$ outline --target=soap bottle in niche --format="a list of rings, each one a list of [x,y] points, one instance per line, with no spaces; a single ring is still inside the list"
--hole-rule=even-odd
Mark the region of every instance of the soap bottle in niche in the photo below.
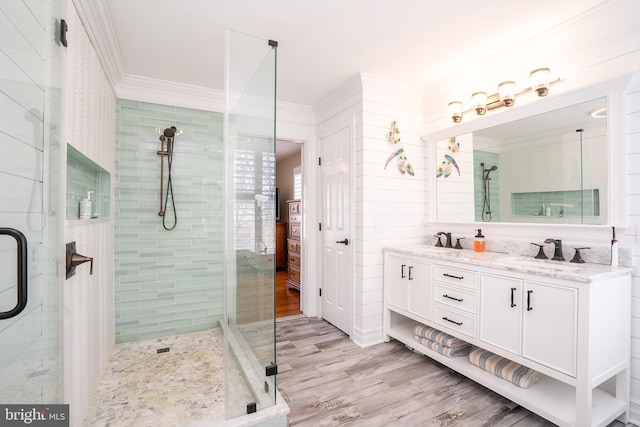
[[[82,219],[89,219],[91,218],[92,208],[92,204],[91,195],[92,191],[88,191],[87,193],[87,197],[82,199],[80,203],[80,211],[79,218]]]
[[[474,239],[474,251],[477,252],[484,252],[486,247],[486,242],[484,236],[481,229],[476,229],[477,233]]]

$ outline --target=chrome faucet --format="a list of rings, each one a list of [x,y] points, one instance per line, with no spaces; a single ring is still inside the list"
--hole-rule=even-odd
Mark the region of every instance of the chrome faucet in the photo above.
[[[562,248],[562,241],[558,239],[553,239],[549,238],[544,241],[544,243],[553,243],[555,248],[554,251],[554,255],[552,259],[552,260],[559,261],[565,261],[565,258],[563,257]]]
[[[444,247],[447,248],[453,248],[452,241],[452,237],[450,231],[449,233],[443,232],[439,232],[435,234],[438,236],[446,235],[446,242]]]

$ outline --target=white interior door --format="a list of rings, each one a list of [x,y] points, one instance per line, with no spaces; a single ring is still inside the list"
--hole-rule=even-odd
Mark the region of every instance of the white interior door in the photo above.
[[[322,189],[321,242],[322,246],[321,265],[321,299],[322,317],[346,333],[351,334],[353,279],[353,258],[351,226],[351,174],[350,170],[351,158],[351,128],[348,126],[322,139],[321,140],[321,175]]]

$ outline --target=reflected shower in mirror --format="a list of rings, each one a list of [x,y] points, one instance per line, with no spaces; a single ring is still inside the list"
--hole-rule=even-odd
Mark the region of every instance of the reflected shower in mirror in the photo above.
[[[606,114],[606,97],[535,116],[457,136],[455,140],[459,145],[455,154],[450,153],[450,138],[436,143],[436,165],[448,154],[454,157],[456,165],[460,172],[438,177],[436,184],[436,211],[438,220],[461,222],[503,222],[581,224],[608,224],[608,158]]]

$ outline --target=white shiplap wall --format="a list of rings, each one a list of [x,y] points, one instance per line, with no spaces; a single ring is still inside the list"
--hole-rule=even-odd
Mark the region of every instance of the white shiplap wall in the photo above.
[[[63,321],[64,392],[65,402],[70,403],[71,425],[81,425],[102,372],[107,362],[114,344],[113,284],[114,244],[113,221],[111,217],[92,220],[77,221],[69,220],[65,229],[65,242],[76,241],[77,252],[94,258],[94,273],[90,276],[88,263],[78,267],[74,276],[64,282],[63,289],[64,316]],[[115,97],[73,5],[69,0],[67,21],[69,25],[67,59],[67,79],[65,95],[65,125],[67,141],[113,176],[114,167]]]
[[[640,269],[640,238],[638,227],[640,223],[640,75],[636,75],[632,82],[627,90],[626,103],[627,112],[626,116],[627,190],[627,199],[628,229],[620,243],[621,247],[632,248],[634,255],[632,259],[634,269],[632,286],[631,317],[631,382],[632,418],[636,423],[640,420]]]
[[[422,96],[419,89],[413,86],[364,74],[357,74],[332,97],[327,99],[317,110],[319,140],[335,131],[349,126],[353,127],[354,158],[352,162],[355,192],[355,216],[351,233],[355,238],[354,287],[353,294],[352,339],[362,347],[382,342],[383,268],[383,247],[396,244],[413,244],[422,242],[424,214],[426,205],[424,188],[425,184],[424,149],[419,137],[423,126]],[[415,173],[414,177],[399,174],[396,157],[385,170],[385,162],[394,149],[393,144],[386,138],[393,120],[397,121],[400,131],[401,141]]]
[[[356,212],[355,303],[356,310],[353,339],[359,345],[366,346],[382,342],[383,284],[383,248],[387,246],[419,244],[424,242],[424,217],[426,209],[426,199],[424,189],[426,182],[424,147],[420,139],[420,133],[423,127],[423,102],[420,90],[414,86],[361,73],[363,91],[362,126],[356,133]],[[399,173],[397,156],[384,168],[386,160],[397,148],[386,138],[394,119],[400,131],[401,144],[414,171],[414,176]]]

